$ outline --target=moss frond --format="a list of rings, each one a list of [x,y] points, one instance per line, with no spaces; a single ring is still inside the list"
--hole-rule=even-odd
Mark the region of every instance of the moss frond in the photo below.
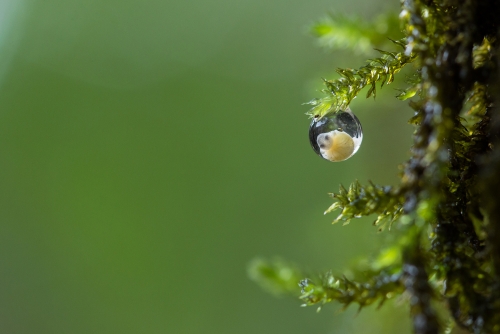
[[[392,273],[391,269],[375,272],[365,273],[366,278],[362,281],[351,280],[344,276],[334,276],[330,272],[325,274],[320,277],[318,283],[313,282],[313,280],[306,278],[300,282],[301,292],[300,299],[304,302],[303,306],[319,305],[319,310],[321,306],[332,301],[336,301],[343,305],[345,308],[354,303],[358,304],[360,309],[377,302],[381,305],[389,298],[400,293],[404,290],[400,281],[401,277],[401,272]]]
[[[335,301],[341,304],[345,308],[352,304],[357,304],[360,309],[371,304],[378,303],[379,308],[386,300],[404,292],[403,277],[403,260],[402,253],[408,241],[408,238],[403,238],[398,244],[386,249],[382,251],[374,258],[369,261],[360,264],[351,271],[351,278],[346,277],[346,275],[335,275],[330,271],[312,278],[307,278],[300,281],[301,292],[300,299],[304,302],[303,306],[307,306],[318,305],[320,309],[324,304]]]
[[[332,223],[336,223],[343,221],[344,225],[349,223],[351,219],[376,214],[377,218],[373,224],[381,230],[387,223],[390,227],[403,213],[403,208],[404,198],[399,194],[399,190],[390,186],[382,186],[376,185],[370,182],[367,186],[363,186],[356,180],[347,190],[341,185],[338,193],[329,195],[337,201],[329,207],[325,212],[326,214],[339,209],[342,211]]]
[[[381,15],[371,22],[357,17],[349,17],[339,14],[331,14],[311,26],[311,32],[317,37],[319,45],[326,48],[337,49],[350,49],[356,53],[370,54],[374,48],[380,48],[386,46],[388,41],[387,36],[397,39],[402,37],[399,26],[399,21],[396,14],[391,13],[386,15]]]
[[[297,283],[304,277],[300,270],[296,266],[281,259],[275,259],[272,261],[265,260],[260,258],[256,258],[249,263],[247,270],[249,277],[267,291],[276,295],[280,295],[289,294],[298,296]]]
[[[329,111],[346,110],[351,102],[360,92],[366,85],[370,87],[366,95],[367,98],[373,95],[375,98],[377,91],[376,83],[380,83],[380,87],[392,83],[396,74],[406,65],[414,61],[416,57],[413,53],[408,56],[403,52],[397,53],[378,50],[382,55],[381,57],[369,60],[368,64],[356,70],[352,69],[336,69],[341,78],[334,80],[324,80],[326,88],[323,91],[327,96],[321,99],[314,100],[308,103],[314,107],[306,113],[311,117],[322,117]]]

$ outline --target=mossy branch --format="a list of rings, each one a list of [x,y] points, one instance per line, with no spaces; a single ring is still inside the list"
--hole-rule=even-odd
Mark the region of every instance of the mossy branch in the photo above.
[[[404,241],[393,247],[396,260],[373,262],[378,265],[355,271],[366,276],[353,278],[327,273],[301,281],[301,300],[307,305],[320,305],[335,300],[346,306],[356,302],[362,307],[384,299],[388,295],[404,293],[411,296],[410,306],[415,332],[419,334],[438,333],[444,329],[436,308],[444,299],[453,322],[472,333],[500,333],[500,212],[500,97],[499,41],[500,35],[500,2],[492,0],[403,0],[400,17],[407,38],[396,43],[405,49],[400,53],[382,52],[382,57],[369,60],[367,65],[357,69],[337,69],[340,79],[324,80],[326,97],[311,101],[312,109],[307,113],[312,117],[321,117],[330,111],[345,110],[364,87],[369,86],[367,96],[376,95],[377,84],[390,83],[403,67],[413,62],[417,68],[414,74],[407,78],[408,87],[397,96],[401,100],[413,98],[408,105],[416,111],[409,123],[415,125],[414,142],[410,158],[404,166],[400,186],[384,187],[370,183],[364,187],[356,181],[347,189],[341,186],[339,193],[330,195],[337,201],[326,211],[342,210],[334,221],[347,223],[354,218],[376,214],[375,224],[385,227],[404,217],[411,223],[397,225]],[[279,267],[267,265],[269,274],[257,276],[283,285],[282,291],[289,291],[291,283],[280,278]],[[335,45],[349,34],[332,37],[334,24],[349,25],[337,19],[321,37]]]

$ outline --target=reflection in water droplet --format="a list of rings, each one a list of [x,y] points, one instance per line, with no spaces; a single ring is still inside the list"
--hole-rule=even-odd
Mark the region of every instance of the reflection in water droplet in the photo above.
[[[362,126],[357,118],[350,110],[346,111],[330,112],[320,118],[314,118],[311,123],[309,130],[309,140],[314,151],[323,158],[334,162],[346,160],[357,152],[362,142]]]

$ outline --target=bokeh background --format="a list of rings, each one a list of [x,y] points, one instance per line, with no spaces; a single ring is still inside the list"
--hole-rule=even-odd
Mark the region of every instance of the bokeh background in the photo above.
[[[358,258],[375,253],[390,232],[378,233],[369,220],[358,220],[345,227],[330,224],[336,215],[322,216],[331,201],[327,194],[358,179],[363,183],[396,184],[399,164],[408,158],[412,129],[406,122],[412,113],[405,103],[395,100],[397,83],[380,90],[376,100],[359,97],[351,106],[364,126],[364,142],[357,154],[343,163],[330,163],[316,156],[308,145],[306,107],[302,103],[321,96],[321,77],[332,76],[335,67],[360,67],[368,57],[320,50],[307,32],[308,25],[329,11],[368,18],[398,8],[398,1],[334,0],[230,0],[144,1],[122,0],[0,0],[0,333],[408,333],[407,307],[398,301],[384,305],[380,310],[370,307],[358,314],[355,305],[340,313],[338,305],[328,305],[318,314],[314,308],[301,308],[297,299],[270,296],[249,279],[245,269],[252,258],[280,256],[314,272],[329,270],[340,273]]]

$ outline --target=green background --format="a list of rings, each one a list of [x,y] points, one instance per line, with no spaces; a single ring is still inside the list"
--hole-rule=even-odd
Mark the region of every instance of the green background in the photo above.
[[[321,214],[333,202],[326,194],[354,181],[396,184],[399,164],[407,159],[412,129],[406,122],[412,114],[406,103],[394,99],[396,84],[380,90],[376,100],[360,97],[350,105],[364,126],[364,142],[357,154],[343,163],[329,163],[315,155],[308,144],[305,101],[321,96],[321,77],[332,77],[335,67],[360,67],[366,58],[346,52],[326,52],[317,48],[306,27],[329,10],[368,18],[388,10],[398,11],[398,4],[378,1],[219,0],[215,1],[47,0],[40,1],[2,0],[0,4],[0,333],[410,333],[405,303],[397,300],[376,311],[373,306],[356,315],[355,306],[340,314],[338,305],[327,305],[318,315],[313,308],[300,308],[298,300],[270,296],[247,278],[246,267],[251,258],[280,256],[314,272],[331,269],[339,274],[357,258],[375,253],[390,232],[378,233],[369,220],[358,220],[345,227],[329,224],[336,216]]]

